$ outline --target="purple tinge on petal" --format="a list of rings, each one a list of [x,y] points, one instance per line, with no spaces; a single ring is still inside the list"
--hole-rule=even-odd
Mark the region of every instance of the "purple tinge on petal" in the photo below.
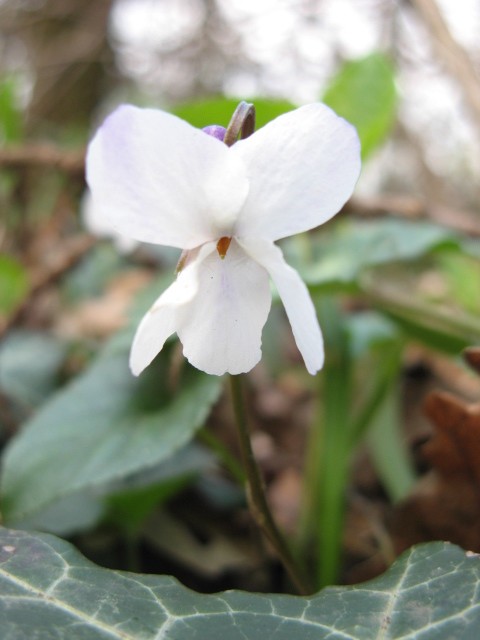
[[[210,125],[203,128],[202,130],[209,135],[223,142],[225,137],[226,132],[226,128],[220,125]]]

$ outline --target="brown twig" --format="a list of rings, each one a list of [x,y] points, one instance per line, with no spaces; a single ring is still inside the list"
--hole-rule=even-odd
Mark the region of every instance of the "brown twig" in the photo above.
[[[426,212],[425,207],[421,201],[413,197],[405,196],[385,195],[370,197],[361,197],[353,196],[345,205],[343,210],[356,213],[364,217],[376,217],[394,213],[398,214],[405,218],[414,219],[423,217]]]
[[[85,150],[68,150],[57,147],[53,145],[41,144],[32,144],[23,146],[0,148],[0,168],[21,169],[27,167],[44,167],[56,169],[72,175],[83,175],[85,166]]]
[[[430,32],[438,54],[443,60],[451,74],[461,86],[466,100],[475,118],[476,124],[480,129],[480,79],[467,52],[452,36],[446,22],[434,0],[410,0]]]

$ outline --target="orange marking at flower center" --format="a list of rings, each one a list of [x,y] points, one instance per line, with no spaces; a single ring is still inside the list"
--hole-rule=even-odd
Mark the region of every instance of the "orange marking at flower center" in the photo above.
[[[230,237],[223,237],[218,240],[216,247],[218,253],[221,259],[224,259],[227,252],[229,248],[232,238]]]

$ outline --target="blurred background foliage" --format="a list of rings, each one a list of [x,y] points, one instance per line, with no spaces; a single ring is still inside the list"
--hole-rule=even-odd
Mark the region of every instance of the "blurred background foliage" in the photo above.
[[[248,2],[237,0],[0,0],[0,434],[4,445],[1,512],[5,524],[71,535],[86,554],[106,565],[177,574],[188,584],[206,590],[233,586],[277,590],[285,587],[270,568],[274,564],[248,524],[229,409],[219,381],[189,369],[173,341],[141,379],[133,379],[125,368],[129,346],[137,319],[173,277],[176,252],[128,243],[98,221],[88,204],[83,175],[84,146],[103,116],[123,101],[167,109],[199,127],[214,123],[226,125],[240,98],[256,103],[258,127],[305,102],[323,100],[357,127],[362,143],[363,171],[354,197],[327,227],[284,242],[287,259],[302,273],[314,298],[326,340],[327,365],[315,380],[304,373],[281,309],[275,305],[263,334],[264,360],[250,375],[249,406],[254,428],[253,439],[275,513],[299,551],[313,565],[317,585],[368,578],[385,569],[399,551],[422,538],[395,524],[397,504],[407,504],[429,467],[417,451],[433,430],[421,413],[422,398],[435,383],[468,399],[478,398],[479,383],[458,360],[462,349],[480,342],[480,163],[479,156],[480,106],[478,74],[480,11],[478,2],[360,0],[297,0]],[[439,527],[421,535],[465,544],[466,531]]]

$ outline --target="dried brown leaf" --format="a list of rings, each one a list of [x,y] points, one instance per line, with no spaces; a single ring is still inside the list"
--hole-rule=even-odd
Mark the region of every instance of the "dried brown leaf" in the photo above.
[[[425,405],[425,411],[435,425],[435,435],[424,445],[423,450],[425,456],[436,470],[444,476],[464,476],[472,482],[480,491],[480,405],[467,405],[450,394],[443,392],[434,392],[428,396]]]
[[[425,412],[434,425],[434,434],[423,447],[423,455],[432,466],[431,470],[420,479],[411,495],[395,509],[391,525],[397,553],[417,542],[435,540],[447,540],[474,551],[480,551],[480,404],[469,404],[448,393],[438,391],[430,394],[425,403]]]
[[[464,350],[464,358],[470,366],[472,368],[480,374],[480,347],[470,347]]]

